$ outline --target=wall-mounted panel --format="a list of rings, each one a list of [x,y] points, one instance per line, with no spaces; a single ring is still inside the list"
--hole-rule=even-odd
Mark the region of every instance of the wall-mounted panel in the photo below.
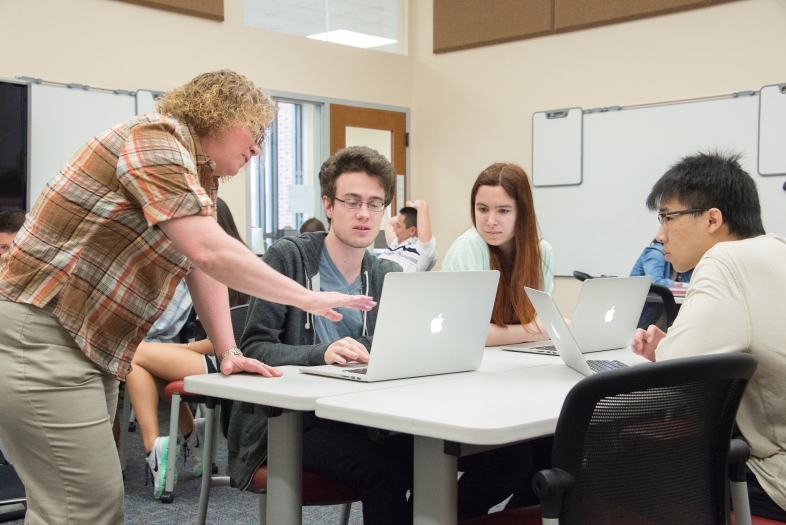
[[[28,165],[28,84],[12,81],[0,81],[0,144],[0,212],[8,210],[26,209],[26,197]]]
[[[435,54],[495,44],[622,22],[731,2],[737,0],[482,0],[433,0],[433,50]]]
[[[555,0],[555,31],[561,32],[659,15],[706,6],[710,4],[708,0],[600,0],[589,2],[585,0]]]
[[[434,0],[434,52],[438,53],[513,41],[553,33],[553,0]]]
[[[150,7],[183,14],[201,17],[218,21],[224,21],[224,0],[120,0],[125,2],[147,7]]]

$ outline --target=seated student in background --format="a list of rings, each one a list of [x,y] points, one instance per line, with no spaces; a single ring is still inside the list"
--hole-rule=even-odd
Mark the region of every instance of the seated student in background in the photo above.
[[[667,287],[672,286],[677,282],[684,283],[689,283],[693,270],[693,268],[681,273],[675,271],[671,263],[666,260],[663,251],[663,244],[655,240],[647,247],[646,247],[634,265],[629,276],[644,276],[648,275],[652,277],[652,283],[662,285]]]
[[[399,263],[404,272],[429,271],[437,261],[436,240],[432,234],[428,206],[426,201],[421,200],[407,201],[405,208],[401,208],[398,215],[388,220],[385,225],[385,234],[388,247],[378,257],[389,260]]]
[[[379,301],[385,275],[390,272],[400,272],[402,267],[390,261],[373,257],[366,249],[377,236],[385,207],[389,204],[395,191],[396,173],[388,161],[376,151],[366,147],[350,147],[338,152],[323,164],[319,174],[323,205],[330,224],[329,233],[307,233],[297,237],[282,238],[266,251],[263,259],[274,268],[308,287],[328,291],[342,290],[348,294],[366,294]],[[302,469],[348,484],[360,493],[363,506],[363,521],[366,525],[389,524],[401,525],[412,522],[412,499],[406,500],[413,483],[413,436],[401,433],[375,442],[369,438],[365,427],[316,418],[313,413],[305,413],[303,420]],[[367,363],[379,308],[363,313],[342,309],[343,319],[336,323],[325,323],[304,311],[253,298],[241,344],[244,355],[277,365],[320,365],[355,361]],[[529,458],[527,445],[520,445],[479,455],[476,470],[462,476],[459,486],[459,519],[485,513],[511,493],[527,470]],[[228,436],[228,457],[230,476],[241,489],[247,488],[255,471],[267,458],[267,419],[260,413],[246,414],[236,402],[232,413]]]
[[[14,238],[23,225],[25,218],[25,212],[21,210],[11,210],[0,212],[0,257],[8,252],[13,244]]]
[[[167,469],[174,468],[176,458],[167,458],[169,436],[160,436],[158,413],[159,399],[164,399],[167,403],[172,399],[164,396],[164,389],[168,383],[181,380],[186,376],[218,372],[213,345],[206,339],[187,344],[180,344],[177,338],[189,315],[192,303],[184,280],[178,286],[174,298],[137,348],[132,360],[132,369],[126,377],[126,387],[142,437],[148,466],[153,478],[154,498],[159,499],[163,493]],[[187,403],[182,403],[179,412],[179,427],[189,454],[193,454],[195,458],[194,474],[201,475],[204,434],[204,419],[195,419]],[[217,198],[216,204],[218,225],[230,236],[243,243],[229,208],[223,199]],[[250,296],[229,288],[230,307],[247,304]]]
[[[547,335],[539,326],[535,312],[524,291],[525,286],[551,293],[553,289],[553,252],[549,243],[539,237],[530,182],[524,170],[518,165],[507,163],[495,163],[484,170],[475,181],[471,194],[471,215],[473,226],[459,237],[450,247],[442,264],[442,271],[500,270],[500,279],[486,345],[491,346],[549,339]]]
[[[299,230],[301,234],[310,232],[327,231],[324,225],[318,218],[309,218],[302,224]]]
[[[693,269],[680,273],[676,272],[664,256],[662,243],[654,240],[642,253],[631,271],[630,276],[644,276],[648,275],[652,277],[652,283],[664,286],[674,286],[675,282],[689,283]],[[656,324],[663,314],[664,306],[662,302],[653,302],[647,301],[644,305],[637,327],[645,329],[651,325]]]
[[[786,239],[765,233],[755,181],[739,166],[738,156],[713,153],[686,157],[666,172],[654,186],[646,201],[648,208],[657,210],[660,223],[656,238],[662,244],[667,259],[678,272],[695,268],[684,302],[674,323],[666,334],[654,326],[636,332],[631,345],[634,352],[653,361],[713,353],[745,352],[757,357],[758,367],[743,396],[736,422],[751,451],[747,480],[752,514],[786,522],[786,358],[786,263]]]

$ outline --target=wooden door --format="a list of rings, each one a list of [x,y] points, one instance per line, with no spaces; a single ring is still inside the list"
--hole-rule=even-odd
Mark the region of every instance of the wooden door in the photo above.
[[[378,150],[390,160],[397,174],[401,176],[398,187],[390,208],[392,214],[396,214],[404,202],[399,203],[396,195],[402,194],[406,201],[406,149],[408,145],[406,126],[406,113],[368,108],[330,104],[330,155],[348,146],[347,137],[363,137],[362,133],[356,133],[357,129],[375,130],[389,132],[390,148],[386,149],[387,144],[375,147],[374,141],[379,141],[381,136],[387,142],[387,137],[377,134],[369,134],[369,143],[357,143],[364,138],[351,139],[349,145],[366,145]]]

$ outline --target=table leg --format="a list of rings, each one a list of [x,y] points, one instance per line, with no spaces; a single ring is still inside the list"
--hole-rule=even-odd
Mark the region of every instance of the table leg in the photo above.
[[[458,458],[444,453],[444,441],[426,437],[414,436],[414,525],[436,525],[455,524],[457,520],[457,472]]]
[[[284,411],[282,415],[268,419],[268,458],[267,523],[277,525],[300,525],[302,520],[302,413],[298,411]]]

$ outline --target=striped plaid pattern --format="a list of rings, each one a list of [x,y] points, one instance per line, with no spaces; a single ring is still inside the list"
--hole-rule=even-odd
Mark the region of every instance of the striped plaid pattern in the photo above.
[[[190,270],[190,262],[155,225],[163,221],[191,215],[215,215],[214,203],[219,182],[213,173],[214,164],[203,152],[199,140],[186,125],[163,115],[150,114],[136,117],[99,135],[78,151],[56,177],[49,182],[27,218],[9,253],[0,262],[0,299],[31,304],[41,308],[56,299],[55,314],[62,326],[69,331],[88,358],[103,369],[123,380],[130,369],[130,363],[136,348],[157,318],[164,312],[179,282]]]

